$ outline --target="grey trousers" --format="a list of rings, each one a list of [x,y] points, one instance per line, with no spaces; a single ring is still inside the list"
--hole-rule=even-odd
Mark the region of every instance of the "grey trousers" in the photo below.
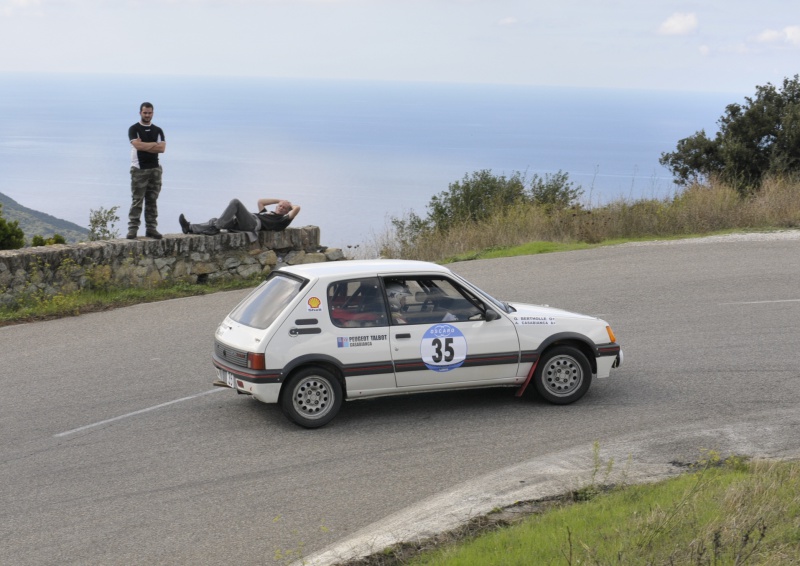
[[[237,199],[233,199],[219,217],[210,219],[207,223],[190,225],[190,233],[196,234],[213,235],[219,233],[221,229],[248,232],[254,232],[258,229],[259,224],[254,214],[248,211],[242,202]]]

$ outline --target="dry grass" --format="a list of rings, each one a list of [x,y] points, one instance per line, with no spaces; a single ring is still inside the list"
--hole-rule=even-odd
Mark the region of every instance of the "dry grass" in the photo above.
[[[788,228],[800,226],[800,180],[772,179],[766,181],[758,192],[743,199],[734,189],[719,183],[691,186],[671,197],[662,199],[618,200],[601,206],[581,207],[549,213],[534,206],[520,205],[493,216],[484,222],[459,225],[445,233],[439,232],[424,235],[411,242],[400,242],[391,227],[365,247],[375,255],[386,257],[438,261],[451,257],[488,249],[512,247],[534,241],[569,243],[583,242],[592,244],[610,240],[693,235],[729,230]]]

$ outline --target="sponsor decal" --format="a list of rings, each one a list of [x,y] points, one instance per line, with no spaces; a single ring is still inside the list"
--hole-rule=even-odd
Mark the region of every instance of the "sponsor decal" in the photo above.
[[[308,312],[322,312],[321,305],[321,300],[317,297],[311,297],[307,302],[308,308]]]
[[[519,325],[556,325],[556,317],[534,316],[513,316],[514,324]]]
[[[439,372],[446,372],[460,367],[465,361],[467,354],[467,340],[461,331],[453,325],[445,324],[438,324],[429,328],[422,337],[420,349],[422,359],[428,369]]]
[[[374,342],[386,341],[388,338],[388,334],[380,334],[376,335],[367,335],[343,337],[337,337],[337,348],[350,348],[357,347],[372,346]]]

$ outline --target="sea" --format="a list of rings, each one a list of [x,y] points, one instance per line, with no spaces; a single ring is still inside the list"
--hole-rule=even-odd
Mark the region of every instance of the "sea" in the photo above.
[[[287,199],[303,207],[294,225],[319,225],[323,246],[363,250],[389,229],[392,218],[402,218],[412,211],[424,217],[430,199],[477,170],[490,170],[497,175],[547,176],[563,171],[583,192],[584,205],[595,206],[618,199],[669,198],[677,190],[669,171],[659,164],[660,154],[674,150],[678,141],[702,129],[712,136],[727,104],[743,101],[744,93],[634,90],[495,85],[169,76],[0,74],[0,191],[27,207],[88,227],[89,211],[117,206],[121,220],[117,227],[124,236],[130,199],[130,146],[126,131],[137,119],[141,101],[154,104],[154,123],[164,130],[168,148],[161,157],[164,173],[159,205],[159,229],[164,233],[180,233],[178,217],[183,212],[192,223],[218,216],[232,197],[254,208],[259,197]]]

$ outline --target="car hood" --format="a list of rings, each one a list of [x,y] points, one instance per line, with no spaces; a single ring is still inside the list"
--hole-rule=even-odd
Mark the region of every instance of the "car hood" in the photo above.
[[[538,348],[542,339],[555,333],[569,333],[584,336],[594,344],[601,344],[608,343],[610,338],[607,329],[607,323],[603,320],[596,317],[545,306],[514,303],[509,305],[516,311],[507,314],[517,329],[521,339],[523,348]]]
[[[597,317],[586,315],[551,307],[544,305],[535,305],[520,303],[507,303],[514,311],[507,313],[512,319],[515,317],[529,316],[581,319],[590,319],[597,320]]]

